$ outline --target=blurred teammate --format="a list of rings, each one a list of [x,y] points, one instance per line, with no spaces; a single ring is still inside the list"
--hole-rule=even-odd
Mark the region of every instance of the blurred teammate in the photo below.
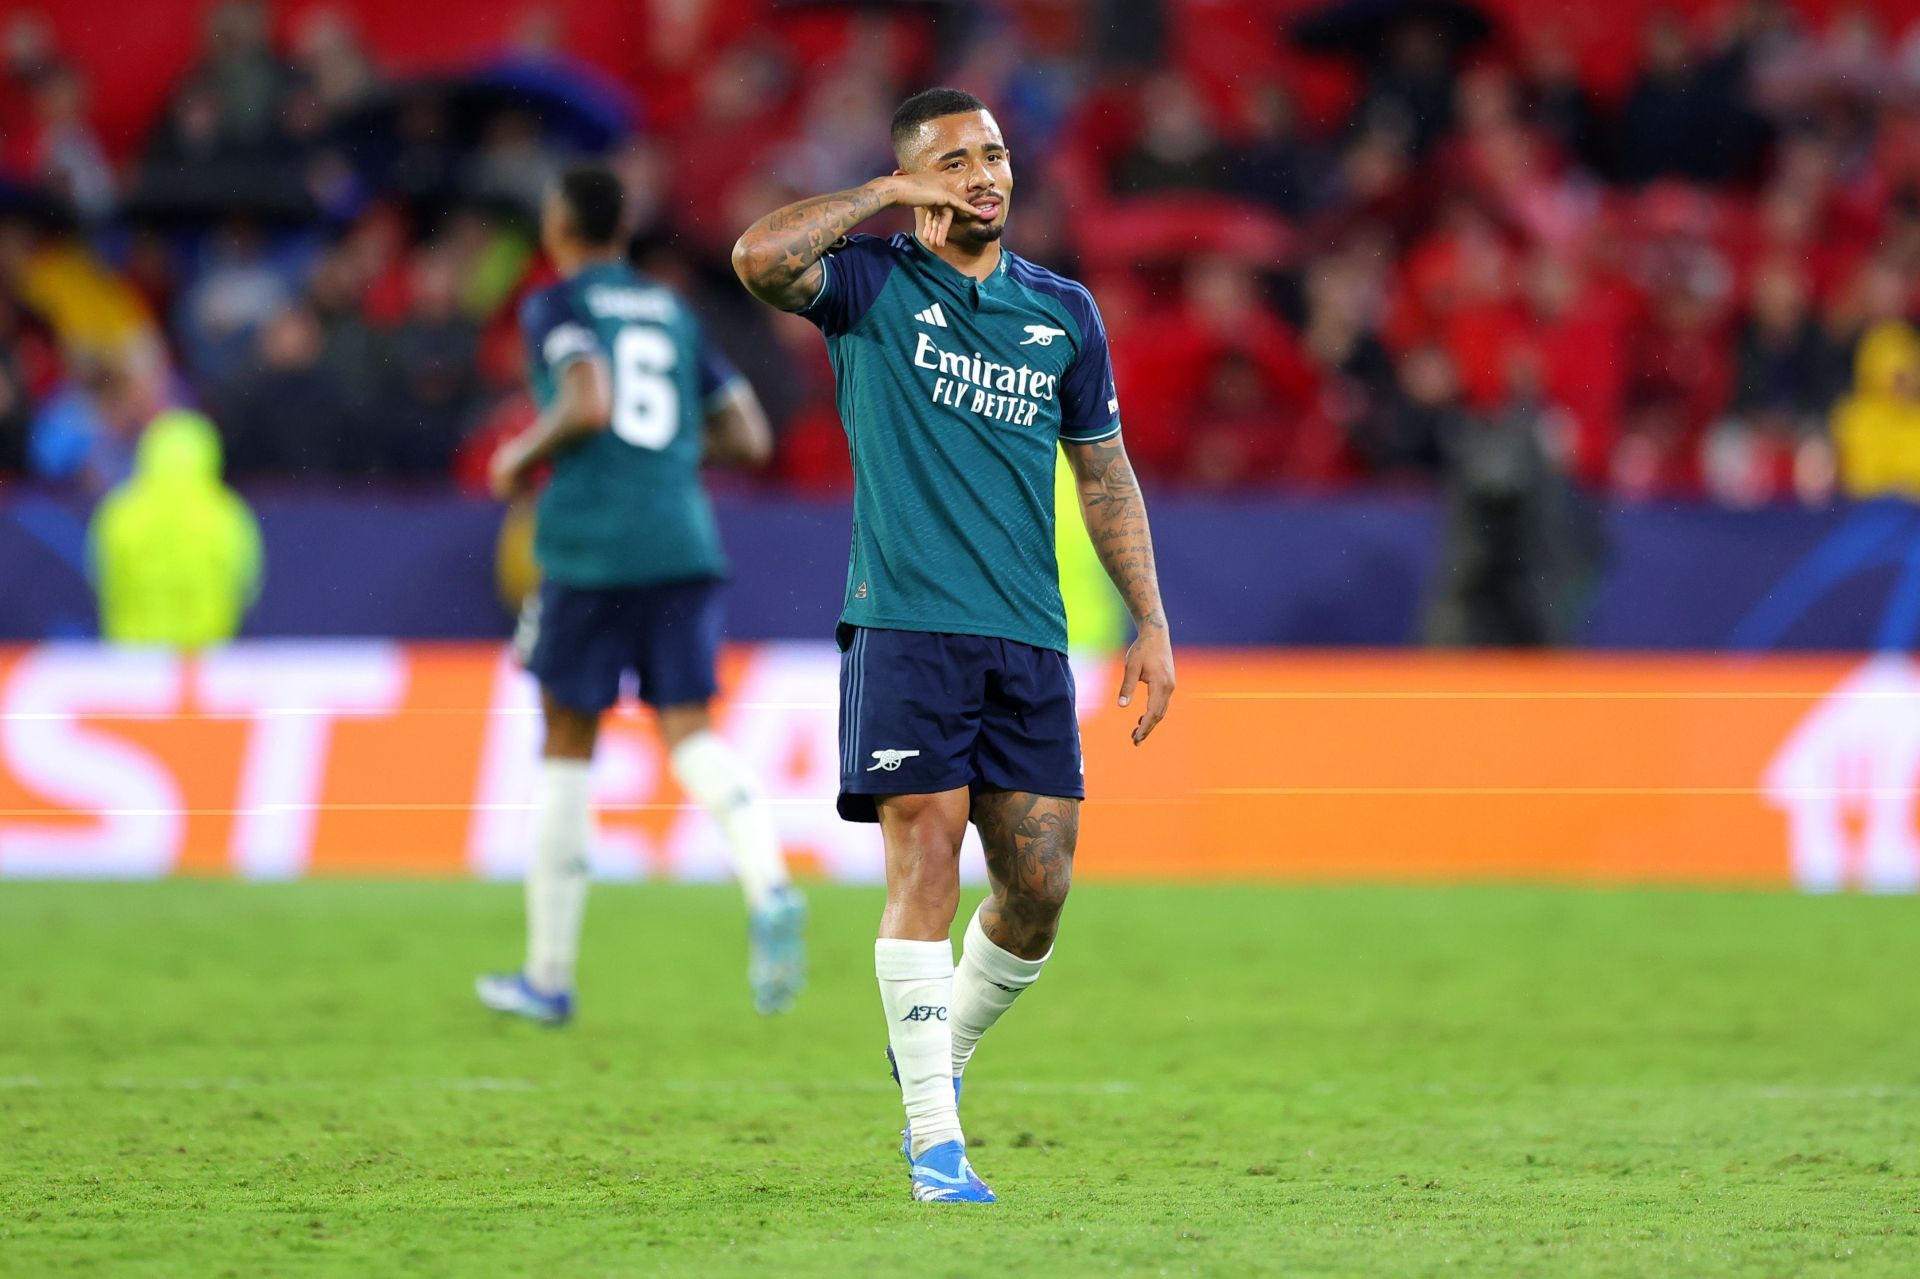
[[[930,1201],[992,1201],[993,1195],[968,1164],[957,1110],[961,1074],[981,1036],[1038,976],[1050,953],[1069,884],[1083,786],[1074,695],[1055,554],[1054,451],[1064,441],[1090,536],[1139,629],[1127,657],[1118,703],[1126,707],[1143,679],[1149,696],[1132,738],[1141,743],[1165,714],[1175,675],[1143,501],[1125,453],[1104,328],[1087,289],[1001,249],[1012,183],[1009,151],[993,117],[974,96],[937,88],[908,99],[892,119],[895,174],[779,209],[750,227],[733,250],[736,273],[758,298],[811,319],[826,334],[855,471],[854,537],[841,626],[841,815],[882,825],[888,893],[874,960],[909,1125],[905,1145],[914,1197]],[[959,901],[958,856],[968,820],[980,829],[992,890],[970,922],[957,969],[949,936]],[[915,233],[884,239],[847,233],[886,207],[914,208]]]
[[[723,832],[750,911],[750,985],[760,1012],[786,1010],[805,981],[803,900],[789,880],[772,820],[747,770],[710,726],[725,558],[697,470],[703,458],[759,465],[770,452],[770,430],[752,389],[701,337],[693,316],[671,291],[633,272],[621,259],[623,200],[618,180],[600,168],[567,172],[545,199],[542,242],[564,280],[527,299],[521,318],[540,415],[527,431],[502,446],[492,462],[492,486],[504,498],[524,490],[535,467],[551,459],[553,474],[538,503],[535,549],[544,582],[525,608],[515,646],[541,685],[546,734],[533,849],[526,880],[528,930],[527,965],[518,973],[479,978],[478,995],[489,1007],[557,1025],[572,1014],[575,959],[589,877],[590,767],[600,720],[631,673],[640,698],[657,711],[673,773],[687,793],[711,812]]]

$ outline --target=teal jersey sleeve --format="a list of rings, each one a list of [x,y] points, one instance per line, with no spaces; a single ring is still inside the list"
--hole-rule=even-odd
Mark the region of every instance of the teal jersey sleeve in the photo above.
[[[1120,433],[1119,406],[1107,334],[1095,301],[1085,286],[1021,259],[1015,259],[1009,273],[1017,283],[1039,295],[1053,298],[1064,308],[1078,331],[1076,355],[1061,377],[1059,386],[1060,438],[1067,443],[1090,443]]]
[[[698,388],[703,404],[710,404],[719,396],[744,379],[725,354],[709,341],[702,339],[698,344],[697,364]]]
[[[870,235],[847,235],[821,259],[824,275],[821,291],[812,302],[797,312],[820,328],[829,339],[849,332],[868,314],[898,262],[900,250],[896,244]]]
[[[601,347],[591,323],[578,309],[569,290],[561,283],[528,295],[520,310],[520,323],[526,350],[529,378],[537,401],[543,408],[552,401],[560,372],[568,363],[581,358],[603,358]]]

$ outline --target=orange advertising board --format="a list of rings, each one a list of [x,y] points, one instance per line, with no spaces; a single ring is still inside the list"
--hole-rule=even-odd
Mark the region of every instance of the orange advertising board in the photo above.
[[[1914,811],[1920,772],[1920,668],[1905,659],[1531,656],[1184,652],[1173,714],[1145,747],[1130,746],[1131,714],[1113,706],[1116,662],[1078,662],[1088,789],[1078,870],[1082,878],[1486,879],[1764,884],[1909,890],[1920,880],[1920,837]],[[0,876],[517,875],[522,864],[539,732],[531,685],[493,645],[249,644],[192,659],[74,645],[0,651]],[[762,775],[787,845],[813,874],[859,882],[880,876],[878,834],[834,815],[837,657],[828,645],[737,646],[726,655],[718,725]],[[629,707],[609,723],[596,769],[596,871],[609,878],[719,878],[725,865],[715,828],[675,787],[646,717]]]

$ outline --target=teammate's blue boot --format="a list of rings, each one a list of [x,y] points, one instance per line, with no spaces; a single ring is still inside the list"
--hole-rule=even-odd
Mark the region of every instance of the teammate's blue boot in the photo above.
[[[911,1161],[911,1182],[913,1198],[925,1202],[962,1202],[993,1203],[996,1199],[994,1193],[973,1171],[960,1141],[949,1141],[928,1149],[916,1160]]]
[[[475,979],[476,995],[485,1006],[495,1011],[520,1017],[548,1026],[558,1027],[570,1020],[573,1013],[573,1001],[570,993],[546,995],[534,990],[526,980],[524,973],[517,972],[510,974],[488,974]]]
[[[768,1015],[787,1012],[806,983],[807,969],[804,935],[806,919],[805,899],[794,886],[785,885],[773,890],[760,908],[752,913],[749,923],[750,941],[749,979],[756,1011]]]
[[[911,1131],[909,1125],[902,1130],[902,1154],[911,1167],[914,1161],[911,1152]],[[896,1060],[890,1045],[887,1049],[887,1055],[891,1077],[898,1087],[901,1083]],[[956,1110],[959,1104],[962,1087],[962,1076],[956,1075],[953,1079]]]

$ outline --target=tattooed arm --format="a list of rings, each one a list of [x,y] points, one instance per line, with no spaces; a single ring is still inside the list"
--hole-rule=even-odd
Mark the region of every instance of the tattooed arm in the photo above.
[[[731,263],[742,284],[759,299],[782,310],[795,311],[808,306],[819,293],[824,279],[821,258],[837,241],[867,219],[889,207],[902,206],[949,212],[951,218],[976,216],[970,205],[937,181],[920,175],[897,174],[875,179],[859,187],[794,203],[770,213],[749,227],[734,246]]]
[[[1149,704],[1131,734],[1135,745],[1143,742],[1165,715],[1175,683],[1170,631],[1159,588],[1145,503],[1119,435],[1092,444],[1066,443],[1066,454],[1074,473],[1086,526],[1099,558],[1120,593],[1139,631],[1128,651],[1118,705],[1129,706],[1137,681],[1147,683]]]

